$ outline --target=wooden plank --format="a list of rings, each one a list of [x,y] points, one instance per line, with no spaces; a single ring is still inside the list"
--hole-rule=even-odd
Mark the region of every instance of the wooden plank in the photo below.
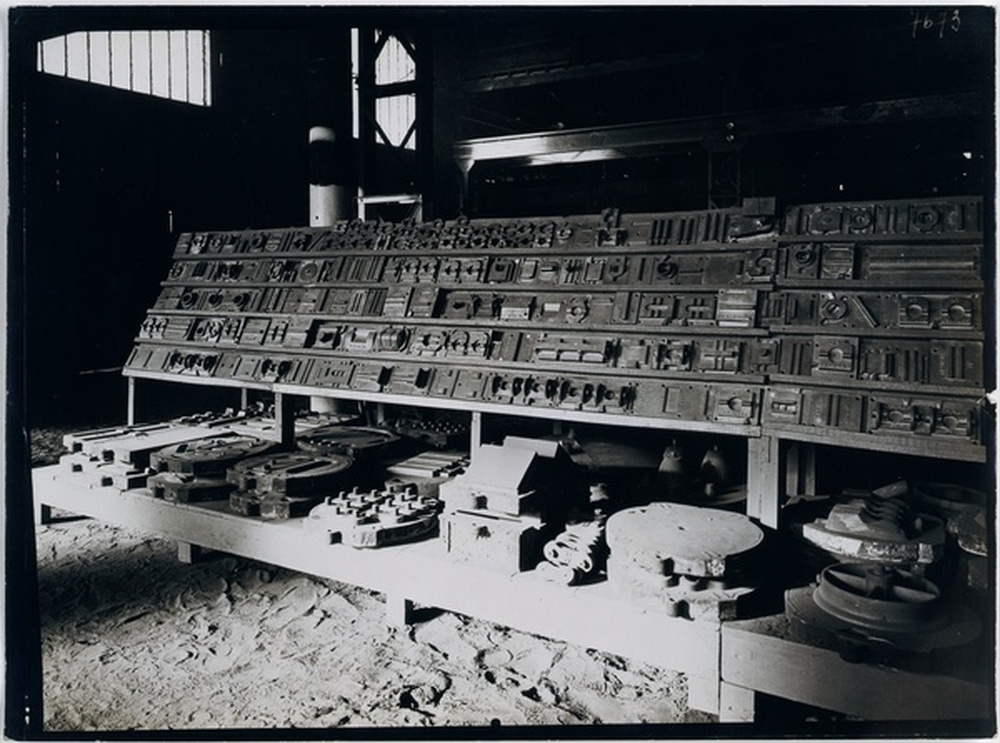
[[[879,666],[845,662],[837,653],[790,640],[780,633],[781,621],[746,620],[724,624],[722,631],[722,679],[724,683],[871,720],[921,720],[988,719],[993,708],[989,686],[938,674],[919,674]]]
[[[780,441],[771,435],[748,439],[747,496],[747,515],[758,520],[763,524],[778,529],[781,488]]]

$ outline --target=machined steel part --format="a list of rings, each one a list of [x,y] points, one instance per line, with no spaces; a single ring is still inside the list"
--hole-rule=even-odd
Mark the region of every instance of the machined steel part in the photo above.
[[[233,485],[227,482],[224,477],[216,476],[199,476],[188,473],[167,471],[154,474],[149,476],[147,486],[155,498],[176,503],[201,502],[227,499],[233,489]]]
[[[230,435],[221,436],[184,442],[163,448],[150,454],[150,467],[158,472],[182,473],[200,476],[213,475],[224,475],[227,469],[243,459],[261,455],[277,447],[278,443],[253,437]]]
[[[359,426],[331,425],[316,428],[297,437],[297,445],[301,450],[317,455],[326,456],[331,454],[346,455],[360,461],[390,455],[401,443],[400,437],[394,432],[384,428]]]
[[[251,491],[261,495],[271,494],[292,497],[318,494],[335,489],[342,484],[343,475],[351,466],[354,460],[348,456],[332,454],[322,458],[305,452],[286,452],[255,457],[237,463],[227,471],[227,480],[241,491]]]
[[[450,478],[463,473],[468,468],[470,461],[469,456],[466,452],[448,451],[443,452],[427,451],[387,467],[388,472],[399,477],[436,478]]]
[[[801,642],[835,650],[847,661],[872,663],[919,672],[966,672],[980,664],[984,650],[976,642],[982,631],[982,622],[969,607],[942,600],[937,586],[907,571],[889,567],[852,563],[828,567],[818,578],[818,584],[786,590],[785,610],[791,636]]]
[[[328,533],[330,542],[340,542],[356,547],[376,547],[424,538],[437,533],[439,503],[436,498],[421,495],[416,486],[408,485],[364,492],[355,487],[349,492],[342,491],[335,496],[329,496],[310,510],[305,527]]]
[[[969,505],[960,514],[950,519],[948,525],[949,531],[955,535],[959,547],[968,554],[985,558],[989,556],[988,547],[989,532],[987,512],[985,506]]]
[[[941,557],[945,542],[944,524],[935,517],[913,512],[906,503],[898,499],[865,498],[834,505],[827,517],[802,525],[802,536],[806,540],[846,562],[862,561],[889,564],[933,563]]]

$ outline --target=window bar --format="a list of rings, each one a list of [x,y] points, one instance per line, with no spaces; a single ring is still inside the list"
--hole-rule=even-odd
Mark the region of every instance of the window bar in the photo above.
[[[69,74],[69,52],[68,33],[63,36],[64,55],[63,76],[68,78]]]
[[[412,122],[409,127],[400,145],[401,148],[406,148],[409,142],[415,133],[416,131],[417,121],[414,115]]]
[[[190,61],[189,32],[184,32],[184,72],[186,80],[186,102],[191,103],[191,76]]]
[[[166,42],[166,53],[167,85],[167,98],[173,100],[172,85],[173,81],[172,68],[172,41],[169,30],[167,31]]]
[[[203,86],[202,97],[203,105],[208,106],[211,104],[211,64],[209,48],[209,32],[204,30],[201,34],[202,46],[202,59],[204,67],[203,78]]]
[[[92,53],[91,44],[91,36],[90,32],[86,32],[85,36],[86,46],[86,55],[87,77],[87,82],[92,82],[91,57]]]
[[[147,31],[148,41],[147,49],[149,61],[148,67],[149,77],[149,90],[150,94],[153,94],[153,41],[152,30]]]

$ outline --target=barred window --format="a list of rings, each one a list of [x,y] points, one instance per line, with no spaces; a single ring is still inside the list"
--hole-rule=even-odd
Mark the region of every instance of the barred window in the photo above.
[[[198,30],[140,30],[136,31],[84,31],[51,38],[38,43],[37,70],[44,73],[202,106],[210,106],[212,101],[211,78],[210,32]]]

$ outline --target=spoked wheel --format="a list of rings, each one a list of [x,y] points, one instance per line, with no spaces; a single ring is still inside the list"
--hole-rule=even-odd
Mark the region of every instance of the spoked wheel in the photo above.
[[[813,598],[817,606],[830,615],[854,625],[877,631],[896,633],[924,632],[941,628],[947,623],[947,613],[941,601],[940,589],[932,582],[905,570],[879,565],[848,563],[827,567],[821,573]]]

